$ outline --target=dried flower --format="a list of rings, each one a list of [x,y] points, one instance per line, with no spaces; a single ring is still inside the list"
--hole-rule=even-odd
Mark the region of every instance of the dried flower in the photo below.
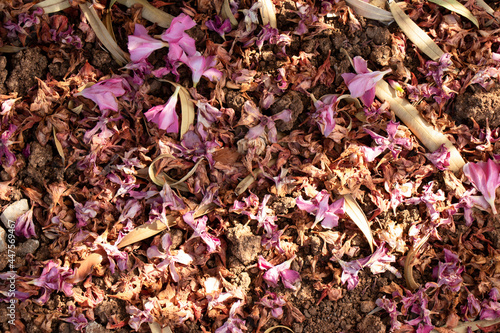
[[[217,33],[224,39],[225,39],[225,33],[229,33],[232,29],[231,24],[229,19],[225,19],[223,22],[219,15],[216,15],[214,19],[215,20],[207,20],[205,24],[208,29]]]
[[[305,200],[301,196],[296,199],[296,203],[299,208],[306,211],[311,214],[315,216],[315,222],[311,228],[314,228],[319,221],[324,228],[330,229],[338,225],[339,215],[344,214],[344,199],[342,198],[329,205],[330,194],[325,190],[320,191],[313,200]]]
[[[261,256],[258,256],[258,265],[259,269],[263,270],[267,270],[263,277],[267,284],[273,287],[277,287],[280,277],[285,287],[293,290],[297,290],[294,284],[300,280],[300,274],[296,271],[290,269],[291,263],[296,257],[294,256],[290,259],[286,261],[281,264],[275,266],[270,263]]]
[[[216,65],[216,56],[210,56],[206,57],[197,52],[189,57],[184,54],[181,55],[180,60],[184,63],[191,69],[192,73],[192,78],[194,87],[196,87],[202,76],[203,76],[210,80],[210,81],[219,80],[222,78],[222,72],[213,67]]]
[[[65,281],[73,275],[73,270],[67,267],[62,267],[54,261],[50,260],[46,265],[41,273],[40,277],[36,278],[29,283],[43,288],[43,294],[38,300],[34,301],[39,304],[45,304],[49,298],[52,291],[63,291],[67,297],[73,295],[72,284]]]
[[[236,313],[242,302],[243,301],[239,300],[236,302],[232,304],[230,311],[229,316],[225,323],[214,332],[217,333],[243,333],[242,329],[246,329],[245,324],[245,320],[239,319],[241,318],[236,317]]]
[[[193,258],[182,250],[179,250],[175,255],[171,253],[170,249],[172,242],[170,234],[166,233],[162,238],[162,247],[165,252],[163,253],[159,250],[157,246],[152,246],[147,250],[147,254],[148,258],[159,258],[164,260],[155,267],[159,270],[164,271],[168,268],[170,269],[170,273],[174,282],[179,282],[179,276],[177,272],[175,267],[175,263],[178,263],[186,265],[190,264],[193,260]]]
[[[26,238],[36,237],[35,226],[34,227],[33,216],[33,207],[17,218],[15,225],[15,234],[18,236],[23,236]]]
[[[174,62],[180,59],[184,52],[189,56],[193,56],[196,52],[195,40],[184,31],[192,28],[197,25],[190,17],[183,13],[173,19],[169,28],[161,35],[161,39],[169,43],[169,49],[168,58],[170,62]]]
[[[13,124],[9,124],[9,129],[5,131],[1,134],[0,141],[0,158],[5,157],[7,164],[5,165],[10,166],[12,166],[16,160],[16,158],[14,154],[10,151],[9,146],[13,144],[13,142],[9,140],[14,134],[17,128],[17,126]],[[3,162],[0,164],[0,165],[4,163]]]
[[[208,217],[204,216],[196,220],[195,220],[193,216],[193,212],[189,212],[183,215],[183,219],[192,229],[193,227],[194,232],[191,238],[200,237],[206,243],[208,252],[211,253],[215,252],[219,248],[221,243],[219,239],[209,234],[207,228],[207,223]]]

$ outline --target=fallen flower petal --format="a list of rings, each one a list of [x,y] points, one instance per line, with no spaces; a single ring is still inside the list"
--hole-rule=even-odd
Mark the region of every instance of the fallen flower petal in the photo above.
[[[101,111],[108,109],[115,111],[118,111],[118,103],[116,97],[122,96],[127,92],[126,87],[128,87],[126,80],[121,77],[117,77],[102,81],[95,84],[88,88],[86,88],[79,93],[75,94],[75,96],[82,96],[86,98],[90,99],[96,103]]]
[[[168,100],[166,104],[156,106],[148,110],[144,115],[146,116],[147,120],[153,122],[158,125],[159,128],[167,131],[167,133],[177,133],[179,130],[179,121],[178,116],[176,111],[176,107],[178,99],[178,95],[180,90],[180,86],[177,86],[173,94]]]
[[[375,85],[387,74],[391,72],[391,70],[381,72],[377,71],[372,72],[367,69],[367,62],[363,58],[356,56],[353,60],[354,68],[357,74],[347,73],[342,74],[343,79],[348,87],[352,97],[361,99],[361,100],[366,106],[370,106],[374,102],[375,94]]]
[[[128,36],[128,48],[130,53],[130,57],[133,62],[137,63],[142,61],[149,57],[150,54],[156,50],[169,45],[162,41],[149,36],[147,31],[145,27],[141,25],[136,23],[135,28],[134,34]]]
[[[475,188],[481,192],[492,209],[493,214],[498,214],[495,205],[495,192],[497,187],[500,186],[500,165],[495,162],[491,158],[486,162],[480,162],[474,163],[470,162],[464,165],[463,170],[464,173]]]

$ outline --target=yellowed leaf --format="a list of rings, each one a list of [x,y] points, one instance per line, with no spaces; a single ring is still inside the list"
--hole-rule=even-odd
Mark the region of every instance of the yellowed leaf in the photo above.
[[[142,11],[142,17],[150,22],[155,23],[159,26],[165,28],[169,27],[174,17],[160,9],[157,8],[152,5],[146,0],[117,0],[116,2],[131,8],[135,4],[139,4],[143,6]]]
[[[179,100],[180,98],[182,116],[180,129],[179,132],[181,139],[185,133],[189,130],[190,125],[194,124],[195,114],[195,106],[192,100],[189,92],[186,88],[181,85],[174,82],[168,80],[164,80],[160,79],[159,81],[163,82],[167,82],[173,85],[179,92]]]
[[[168,183],[170,187],[178,189],[182,191],[187,191],[189,190],[184,183],[187,179],[193,175],[196,170],[198,166],[204,159],[204,158],[199,159],[195,165],[191,169],[182,179],[178,180],[173,179],[163,172],[158,174],[155,168],[155,163],[160,160],[167,157],[176,159],[173,155],[169,154],[162,154],[152,161],[150,165],[148,170],[148,174],[151,180],[157,185],[163,187],[165,183]]]
[[[238,26],[238,22],[230,9],[229,0],[224,0],[221,10],[220,15],[223,19],[229,19],[233,28]]]
[[[394,20],[392,13],[388,11],[361,0],[346,0],[346,2],[354,11],[358,15],[371,19],[376,20],[388,24]]]
[[[394,112],[412,132],[424,145],[428,149],[433,152],[439,148],[443,143],[450,153],[450,165],[449,169],[454,172],[458,172],[465,164],[465,162],[458,151],[447,137],[441,132],[436,130],[419,114],[418,110],[405,99],[398,97],[396,91],[384,80],[380,80],[376,86],[376,96],[382,101],[387,101]]]
[[[447,9],[467,18],[468,19],[475,25],[479,28],[479,23],[476,17],[463,5],[457,1],[455,0],[429,0],[429,1],[434,3]]]
[[[406,15],[397,2],[393,1],[389,3],[389,7],[394,18],[396,22],[401,29],[410,40],[423,52],[430,58],[437,62],[444,53],[434,41],[414,22]]]
[[[114,59],[119,65],[123,66],[130,61],[129,55],[120,48],[112,37],[107,30],[105,26],[99,18],[95,10],[90,3],[84,3],[79,5],[87,20],[95,33],[97,37],[106,48],[111,54]]]
[[[361,230],[368,241],[372,252],[374,251],[373,246],[374,241],[370,226],[368,221],[363,211],[359,205],[353,197],[349,194],[344,196],[345,203],[344,210],[346,213],[358,227]]]
[[[26,47],[19,47],[10,45],[6,45],[1,47],[0,48],[0,53],[16,53],[22,50],[26,49]]]
[[[68,8],[71,7],[71,6],[68,0],[45,0],[33,6],[43,8],[45,14],[48,14],[57,12]]]
[[[62,146],[56,135],[55,127],[53,125],[52,130],[53,128],[53,134],[54,140],[56,147],[57,150],[62,159],[63,163],[64,164],[65,164],[65,160],[64,151]]]
[[[154,221],[156,222],[148,223],[144,224],[137,227],[131,231],[126,235],[124,237],[117,246],[118,248],[122,248],[137,242],[148,238],[155,235],[168,228],[175,225],[175,216],[167,216],[168,226],[159,220]]]
[[[277,28],[277,24],[275,8],[274,5],[271,0],[260,0],[260,1],[262,5],[260,8],[260,12],[262,19],[264,25],[270,24],[269,25],[273,28]]]
[[[283,328],[289,330],[290,332],[294,332],[293,330],[288,327],[281,325],[278,325],[271,327],[267,329],[264,333],[269,333],[274,330],[278,328]]]

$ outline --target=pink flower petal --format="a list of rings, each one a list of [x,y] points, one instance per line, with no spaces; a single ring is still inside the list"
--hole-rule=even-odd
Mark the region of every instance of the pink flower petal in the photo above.
[[[490,158],[487,162],[467,163],[463,168],[463,172],[474,186],[477,189],[481,192],[488,203],[491,207],[494,214],[498,214],[495,205],[495,192],[497,187],[500,186],[500,165],[496,163]]]
[[[168,45],[168,44],[162,41],[149,36],[147,31],[145,27],[139,24],[135,24],[135,30],[133,35],[128,36],[128,47],[130,54],[131,60],[136,63],[145,60],[152,52],[156,50],[164,47]]]

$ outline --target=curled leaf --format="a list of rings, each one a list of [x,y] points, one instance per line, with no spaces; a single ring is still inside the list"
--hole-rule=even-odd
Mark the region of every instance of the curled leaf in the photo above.
[[[161,27],[166,28],[170,27],[170,25],[174,17],[171,15],[157,8],[152,5],[146,0],[115,0],[119,3],[128,7],[132,7],[134,4],[138,4],[142,5],[142,17],[147,20],[151,22],[156,24]]]
[[[134,229],[127,234],[120,242],[117,246],[118,248],[122,248],[132,244],[143,240],[155,235],[168,228],[176,224],[175,220],[175,216],[167,216],[168,225],[158,220],[152,223],[147,223],[139,226]]]
[[[467,18],[468,19],[475,25],[479,28],[479,23],[476,17],[463,5],[457,1],[455,0],[429,0],[429,1],[434,3],[447,9]]]
[[[97,13],[90,3],[85,3],[79,5],[87,20],[95,33],[97,37],[110,53],[117,63],[122,66],[130,61],[129,55],[122,50],[117,44],[97,15]]]
[[[61,144],[56,135],[55,127],[53,125],[52,130],[53,128],[53,134],[54,140],[56,147],[57,150],[62,159],[64,165],[65,163],[65,157],[63,148]]]
[[[271,0],[260,0],[260,1],[262,5],[260,8],[260,12],[262,19],[264,25],[270,24],[269,25],[273,28],[277,28],[277,24],[275,8],[274,5]]]
[[[394,1],[389,2],[389,7],[396,22],[401,29],[412,42],[423,52],[430,58],[437,62],[444,53],[434,41],[414,22],[406,15],[399,5],[399,4]]]
[[[68,0],[45,0],[33,6],[43,8],[45,14],[55,13],[56,12],[61,11],[70,7],[72,7],[71,6]]]
[[[220,15],[223,19],[229,19],[233,28],[238,26],[238,22],[230,9],[229,0],[224,0],[221,10]]]
[[[193,175],[196,170],[198,166],[205,158],[201,158],[182,179],[176,180],[172,178],[163,172],[158,173],[155,168],[155,163],[160,160],[167,157],[176,159],[173,155],[169,154],[162,154],[152,161],[150,165],[148,170],[148,174],[151,180],[157,185],[163,187],[164,183],[168,183],[170,187],[179,189],[181,191],[186,191],[184,192],[190,191],[184,183],[187,179]]]
[[[288,330],[293,333],[294,331],[288,327],[286,326],[281,325],[277,325],[272,327],[271,327],[267,329],[264,333],[269,333],[278,328],[283,328]]]
[[[458,151],[447,137],[441,132],[436,130],[419,114],[418,110],[405,99],[398,97],[396,91],[390,87],[386,81],[382,80],[376,84],[376,95],[380,100],[389,102],[391,108],[395,113],[397,117],[401,119],[405,124],[430,151],[433,152],[440,148],[443,143],[450,153],[450,164],[449,169],[454,172],[458,172],[465,164],[465,162]]]
[[[392,13],[388,11],[361,0],[346,0],[347,4],[355,11],[355,13],[366,18],[376,20],[386,24],[388,24],[394,20]]]
[[[418,243],[414,245],[408,253],[405,260],[404,271],[404,276],[407,283],[408,288],[412,290],[417,290],[420,286],[413,278],[413,267],[415,260],[416,256],[419,252],[423,245],[426,243],[430,236],[430,233],[429,233],[421,239]]]
[[[92,253],[82,261],[76,262],[81,266],[77,267],[73,276],[69,281],[71,283],[78,283],[85,280],[85,279],[92,271],[95,266],[100,264],[103,260],[103,256],[99,253]]]
[[[373,246],[374,241],[372,233],[370,227],[369,223],[364,213],[359,205],[353,197],[349,194],[344,195],[345,204],[344,205],[344,210],[346,213],[353,221],[363,233],[368,241],[372,252],[374,251]]]

